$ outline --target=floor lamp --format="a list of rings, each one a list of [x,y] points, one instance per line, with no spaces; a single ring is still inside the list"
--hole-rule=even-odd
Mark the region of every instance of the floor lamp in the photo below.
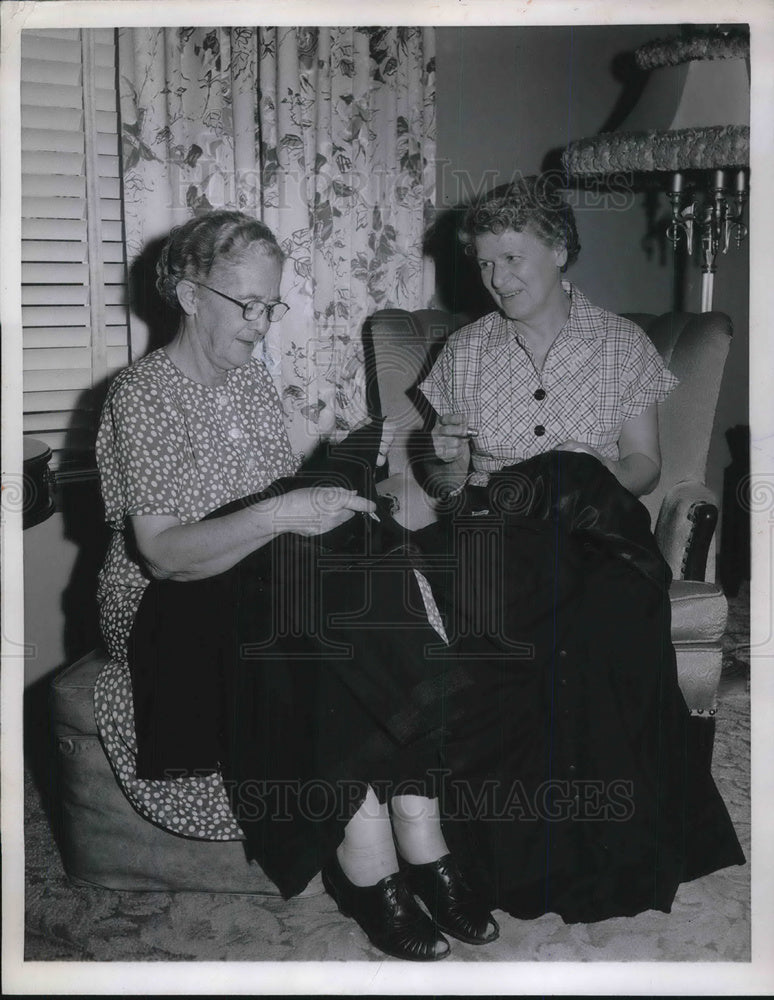
[[[689,257],[698,246],[702,269],[702,312],[712,310],[714,277],[718,254],[727,252],[732,242],[740,246],[748,231],[742,219],[748,195],[750,74],[749,69],[749,39],[746,34],[727,32],[706,32],[649,43],[633,53],[638,69],[650,72],[639,100],[619,129],[570,143],[563,155],[564,169],[571,178],[605,178],[627,183],[636,175],[662,173],[672,209],[667,235],[676,252],[684,238]]]

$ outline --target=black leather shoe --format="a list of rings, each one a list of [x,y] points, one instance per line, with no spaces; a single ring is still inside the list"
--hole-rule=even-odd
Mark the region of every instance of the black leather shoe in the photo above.
[[[342,914],[353,917],[374,945],[386,954],[394,957],[416,961],[435,961],[445,958],[450,952],[449,943],[422,910],[407,887],[405,877],[401,872],[385,877],[374,886],[360,887],[353,884],[342,870],[337,858],[322,870],[323,885],[337,903]]]
[[[418,865],[403,863],[407,876],[409,888],[423,901],[437,926],[442,930],[461,941],[471,944],[487,944],[499,938],[499,927],[486,906],[471,888],[451,855],[447,854],[434,862]]]

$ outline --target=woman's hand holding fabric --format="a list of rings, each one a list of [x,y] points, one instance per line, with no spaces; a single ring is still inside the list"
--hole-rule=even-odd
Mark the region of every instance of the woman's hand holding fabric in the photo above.
[[[326,533],[349,520],[356,512],[373,513],[376,509],[375,503],[359,495],[353,490],[349,490],[338,487],[321,486],[293,490],[269,502],[273,505],[273,522],[277,533],[288,531],[303,535],[312,536]]]
[[[661,458],[659,445],[657,405],[654,403],[641,414],[624,422],[618,442],[619,460],[607,459],[589,445],[573,440],[568,440],[557,446],[557,450],[585,453],[597,458],[617,479],[620,483],[636,497],[640,497],[652,491],[658,483],[661,466]]]
[[[576,440],[568,440],[557,446],[557,450],[585,453],[597,458],[634,496],[640,497],[652,491],[658,483],[661,466],[659,440],[657,404],[653,403],[642,413],[623,422],[618,443],[619,457],[618,461],[607,459],[592,447]]]
[[[335,487],[315,487],[295,490],[271,499],[262,501],[219,519],[183,525],[174,515],[134,515],[130,520],[137,547],[151,576],[157,579],[188,581],[208,578],[228,570],[243,558],[269,542],[279,534],[289,531],[304,535],[318,535],[334,529],[348,520],[358,511],[369,513],[375,511],[377,505],[353,491]]]

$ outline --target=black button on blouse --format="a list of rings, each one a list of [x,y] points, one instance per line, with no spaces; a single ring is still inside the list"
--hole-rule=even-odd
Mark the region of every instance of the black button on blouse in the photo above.
[[[542,425],[537,425],[534,429],[534,434],[539,437],[545,435],[545,427]]]
[[[542,388],[538,388],[533,394],[535,400],[542,401],[546,396],[546,391]]]

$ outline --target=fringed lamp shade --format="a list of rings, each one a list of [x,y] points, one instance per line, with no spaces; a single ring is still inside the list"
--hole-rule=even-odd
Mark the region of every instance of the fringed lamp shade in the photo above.
[[[639,69],[652,71],[638,103],[618,130],[570,143],[564,155],[564,164],[569,174],[576,177],[605,175],[622,172],[644,173],[743,167],[749,165],[749,43],[747,39],[722,36],[704,36],[692,39],[676,39],[650,43],[634,52]]]
[[[570,177],[595,179],[665,173],[672,174],[670,196],[673,218],[667,234],[675,249],[684,236],[690,256],[695,239],[702,252],[702,311],[711,310],[717,253],[727,251],[732,238],[739,246],[747,231],[742,221],[747,185],[746,169],[749,163],[749,38],[724,34],[702,34],[649,43],[634,52],[638,68],[651,71],[638,102],[619,130],[572,142],[562,155],[566,172]],[[685,205],[683,172],[712,171],[712,181],[702,209],[697,203]],[[728,170],[733,172],[732,194],[728,196]]]
[[[644,173],[715,169],[721,167],[745,167],[749,162],[749,126],[716,126],[682,129],[672,132],[650,131],[626,133],[608,133],[572,143],[565,160],[569,174],[575,177],[637,172]]]

